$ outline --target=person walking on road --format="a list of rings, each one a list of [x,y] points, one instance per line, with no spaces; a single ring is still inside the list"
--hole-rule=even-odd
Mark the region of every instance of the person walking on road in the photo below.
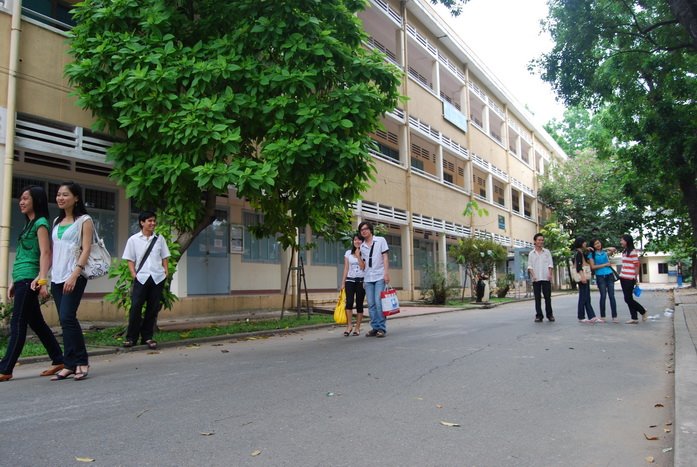
[[[538,232],[534,237],[534,249],[529,253],[528,260],[528,271],[532,280],[536,311],[535,322],[543,322],[543,317],[541,303],[542,295],[544,295],[546,316],[549,322],[555,322],[552,308],[551,299],[551,283],[553,271],[553,260],[550,251],[544,247],[544,235]]]
[[[620,243],[623,250],[621,258],[622,259],[621,268],[619,275],[625,303],[628,305],[631,319],[625,322],[627,324],[638,324],[638,314],[641,314],[643,322],[647,320],[648,316],[643,306],[633,298],[633,289],[638,282],[639,264],[638,253],[634,246],[633,238],[630,235],[626,234],[620,238]]]
[[[386,337],[386,317],[382,314],[381,293],[390,282],[388,254],[389,248],[385,238],[373,235],[374,229],[372,224],[364,221],[359,224],[359,232],[363,239],[361,247],[361,255],[366,263],[364,283],[369,309],[371,329],[365,336],[370,337]]]
[[[365,297],[365,290],[363,284],[365,273],[365,263],[362,258],[360,249],[362,242],[361,236],[357,233],[353,235],[352,244],[352,248],[346,251],[344,257],[344,268],[342,278],[342,288],[345,288],[346,302],[347,328],[343,335],[348,337],[352,333],[355,337],[360,335],[360,328],[363,316],[363,304]],[[356,307],[356,325],[352,327],[352,311],[354,304],[354,298]]]
[[[82,330],[76,315],[87,284],[87,278],[82,275],[90,254],[94,230],[93,220],[87,213],[85,206],[82,187],[75,182],[65,182],[59,188],[55,199],[60,210],[52,231],[53,250],[51,290],[58,312],[63,334],[65,368],[60,371],[53,377],[52,381],[64,380],[73,374],[75,381],[85,380],[89,370],[88,355]],[[81,251],[77,258],[75,251]]]
[[[595,271],[596,283],[600,293],[600,315],[601,319],[606,319],[606,298],[609,297],[612,319],[613,323],[618,323],[617,308],[614,291],[615,274],[610,263],[607,251],[603,250],[602,243],[598,238],[591,241],[592,251],[589,257],[589,261],[592,271]],[[614,247],[609,250],[614,254]]]
[[[153,350],[157,348],[157,342],[153,340],[155,324],[159,310],[165,282],[169,272],[168,267],[169,249],[163,237],[155,234],[154,230],[157,224],[155,212],[144,211],[139,214],[139,222],[141,231],[131,236],[128,240],[122,258],[127,261],[133,283],[131,295],[131,307],[129,313],[129,322],[123,347],[131,347],[138,342],[140,336],[142,345],[146,345]],[[146,306],[144,316],[142,310],[144,304]]]
[[[580,276],[580,280],[577,285],[579,290],[577,310],[577,315],[579,322],[592,324],[597,323],[604,323],[605,321],[596,317],[591,303],[590,288],[591,275],[589,274],[590,268],[586,260],[587,250],[587,243],[583,237],[576,237],[573,248],[575,250],[573,267]]]
[[[13,281],[8,290],[8,298],[14,302],[10,326],[10,334],[5,356],[0,362],[0,382],[12,379],[13,370],[26,342],[27,326],[31,328],[44,346],[52,362],[52,366],[42,372],[41,376],[51,376],[64,368],[62,351],[56,338],[44,319],[40,308],[39,297],[43,300],[50,298],[47,278],[51,263],[50,225],[48,219],[49,214],[47,196],[45,190],[37,185],[23,188],[19,201],[19,209],[26,219],[26,223],[18,239],[12,277]]]

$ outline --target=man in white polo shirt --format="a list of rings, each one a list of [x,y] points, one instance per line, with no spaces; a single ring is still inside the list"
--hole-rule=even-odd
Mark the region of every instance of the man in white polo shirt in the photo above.
[[[140,231],[129,238],[122,258],[127,261],[133,281],[131,300],[132,305],[129,314],[129,323],[123,347],[130,347],[136,344],[141,336],[141,344],[146,345],[151,349],[155,349],[158,345],[153,339],[154,329],[165,282],[168,275],[168,260],[170,252],[164,238],[155,234],[156,216],[152,211],[144,211],[139,214]],[[142,308],[145,303],[146,309],[143,317]]]
[[[535,322],[543,322],[543,317],[541,303],[541,295],[544,295],[546,317],[551,322],[555,321],[552,308],[551,299],[551,283],[553,271],[553,260],[550,251],[544,247],[544,237],[541,233],[537,233],[534,237],[534,249],[529,253],[528,260],[528,269],[533,285],[536,315]]]

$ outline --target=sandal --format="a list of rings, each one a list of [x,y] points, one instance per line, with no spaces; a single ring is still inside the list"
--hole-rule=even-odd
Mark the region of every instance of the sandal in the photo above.
[[[349,328],[345,331],[344,331],[343,335],[346,337],[350,336],[351,332],[353,328],[354,327],[351,327]]]
[[[51,379],[51,381],[59,381],[64,380],[75,374],[75,371],[65,368],[57,373]]]
[[[122,345],[125,348],[129,348],[134,346],[133,341],[129,340],[125,340]]]
[[[44,377],[45,376],[51,376],[55,374],[64,368],[64,364],[58,364],[52,366],[45,370],[40,373],[40,376]]]
[[[74,379],[76,381],[80,381],[86,379],[88,375],[89,371],[89,365],[85,365],[83,366],[78,366],[77,371],[75,374]]]
[[[355,336],[359,336],[360,334],[360,328],[357,328],[357,329],[353,331],[352,335]]]
[[[149,349],[153,350],[157,349],[157,342],[153,340],[148,340],[145,342]]]

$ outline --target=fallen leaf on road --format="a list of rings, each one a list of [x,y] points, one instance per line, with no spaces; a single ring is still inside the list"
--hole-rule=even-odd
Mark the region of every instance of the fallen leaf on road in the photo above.
[[[89,463],[94,462],[95,462],[95,460],[94,458],[82,457],[75,457],[75,460],[79,462]]]
[[[460,424],[451,422],[444,421],[440,421],[440,424],[444,426],[451,427],[460,427]]]
[[[644,434],[645,438],[648,440],[658,440],[658,437],[656,436],[650,435],[652,436],[650,436],[645,433]]]
[[[666,453],[671,451],[674,449],[671,447],[667,447],[669,448],[665,448],[661,451],[664,453]]]
[[[671,431],[672,430],[668,428],[664,428],[664,432],[666,433],[670,433]]]
[[[655,428],[658,426],[656,425],[650,425],[649,428]]]
[[[200,432],[200,435],[205,436],[211,436],[215,434],[215,432]]]
[[[151,409],[146,409],[142,410],[139,414],[135,417],[138,418],[144,414],[145,413],[149,411]]]
[[[645,458],[647,463],[654,463],[655,461],[654,457],[653,456],[649,456]]]
[[[158,351],[150,351],[146,353],[149,355],[153,355],[160,354],[160,352]]]
[[[187,348],[198,348],[201,346],[198,344],[190,344],[185,347]]]
[[[664,406],[664,405],[660,403],[658,403],[654,405],[654,407],[659,408],[665,407]]]
[[[425,400],[421,397],[417,397],[414,399],[419,400]]]
[[[252,456],[256,456],[260,455],[262,451],[260,450],[257,450],[253,451],[250,455]]]
[[[444,405],[438,404],[437,403],[436,408],[441,409],[444,407],[442,406]]]
[[[665,425],[668,426],[672,426],[673,422],[672,424],[672,420],[671,422],[666,422]]]
[[[228,353],[231,351],[223,349],[222,348],[221,353]]]

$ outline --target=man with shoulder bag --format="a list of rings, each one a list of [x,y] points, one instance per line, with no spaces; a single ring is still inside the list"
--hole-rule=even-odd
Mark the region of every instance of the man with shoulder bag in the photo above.
[[[159,310],[164,287],[168,273],[168,260],[170,252],[164,238],[154,233],[156,222],[156,215],[150,211],[142,211],[138,218],[141,230],[129,238],[122,258],[127,261],[133,281],[131,296],[131,307],[129,313],[129,322],[123,347],[131,347],[137,343],[140,336],[142,345],[146,345],[151,349],[157,349],[157,343],[153,340],[154,328]],[[146,306],[144,316],[142,310],[144,304]]]

